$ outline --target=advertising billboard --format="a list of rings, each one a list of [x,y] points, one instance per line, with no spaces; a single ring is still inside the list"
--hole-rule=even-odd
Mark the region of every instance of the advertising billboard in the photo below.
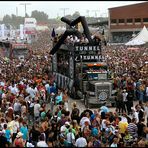
[[[24,27],[27,28],[36,28],[37,24],[37,22],[35,18],[25,18]]]

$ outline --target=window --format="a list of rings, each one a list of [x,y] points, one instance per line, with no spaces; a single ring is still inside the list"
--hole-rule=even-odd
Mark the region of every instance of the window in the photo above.
[[[127,23],[132,23],[133,21],[133,19],[129,18],[131,19],[127,19]]]
[[[112,23],[117,23],[117,20],[116,19],[112,19],[111,22]]]
[[[143,22],[148,22],[148,18],[143,18]]]
[[[141,22],[141,18],[135,18],[135,23],[137,23]]]
[[[124,23],[124,19],[119,19],[119,23]]]

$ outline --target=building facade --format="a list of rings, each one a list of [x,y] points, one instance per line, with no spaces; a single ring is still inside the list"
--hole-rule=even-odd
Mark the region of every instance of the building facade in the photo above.
[[[120,43],[126,42],[130,39],[142,29],[144,25],[148,28],[148,2],[145,2],[141,3],[135,4],[123,6],[121,7],[109,8],[109,22],[110,40],[112,42],[118,42],[116,43],[122,42]]]

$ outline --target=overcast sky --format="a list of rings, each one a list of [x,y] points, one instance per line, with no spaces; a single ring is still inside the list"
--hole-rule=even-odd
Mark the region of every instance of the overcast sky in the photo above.
[[[75,11],[79,11],[81,15],[90,16],[106,16],[108,12],[108,8],[127,5],[132,4],[144,2],[145,1],[105,1],[107,2],[101,1],[36,1],[38,2],[32,1],[0,1],[0,18],[4,18],[2,17],[6,14],[10,14],[8,15],[15,14],[15,16],[18,8],[18,15],[20,16],[24,16],[25,12],[25,6],[20,4],[22,4],[27,3],[26,9],[27,7],[27,14],[31,15],[31,12],[34,10],[43,11],[48,14],[49,18],[55,18],[58,16],[62,17],[63,15],[64,17],[64,10],[62,9],[65,9],[65,13],[66,15],[70,14],[72,15]],[[96,15],[95,13],[96,10]]]

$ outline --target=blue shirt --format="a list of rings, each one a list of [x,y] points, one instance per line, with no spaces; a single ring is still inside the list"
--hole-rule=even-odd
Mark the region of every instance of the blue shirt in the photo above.
[[[98,134],[98,129],[97,128],[93,128],[91,131],[91,133],[93,136],[97,136]]]
[[[56,96],[56,103],[58,103],[62,101],[62,96],[60,95],[58,96]]]
[[[50,89],[50,93],[56,93],[56,88],[53,86],[51,86]]]
[[[47,93],[50,94],[50,90],[51,86],[47,87]]]
[[[28,130],[29,129],[25,126],[23,126],[20,128],[20,132],[23,133],[23,136],[22,136],[24,140],[27,140]]]
[[[10,142],[11,132],[9,129],[6,129],[5,132],[5,137],[6,137],[8,142]]]

